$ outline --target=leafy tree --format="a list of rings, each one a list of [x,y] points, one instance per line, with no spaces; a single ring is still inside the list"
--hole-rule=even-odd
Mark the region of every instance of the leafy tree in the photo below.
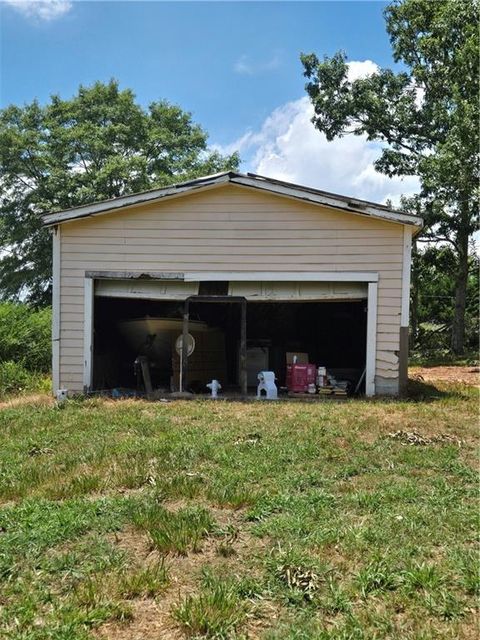
[[[206,131],[193,122],[190,114],[165,101],[153,102],[146,110],[137,104],[132,90],[119,90],[117,81],[106,84],[97,83],[90,87],[80,87],[77,95],[68,101],[54,95],[46,106],[42,106],[36,101],[22,107],[10,106],[0,112],[0,293],[7,298],[23,297],[35,304],[44,304],[50,298],[51,258],[51,244],[48,232],[41,226],[41,214],[140,191],[224,170],[237,168],[239,160],[236,154],[226,157],[208,151]]]
[[[392,47],[395,62],[402,64],[402,71],[382,69],[369,77],[350,81],[347,76],[348,66],[345,54],[340,52],[320,61],[315,54],[301,55],[305,76],[309,79],[306,88],[314,107],[313,123],[330,140],[351,133],[383,142],[383,151],[376,164],[377,170],[390,176],[418,175],[421,181],[422,210],[426,218],[428,239],[441,240],[453,247],[455,259],[455,310],[452,323],[451,346],[456,355],[464,350],[466,295],[468,278],[469,242],[478,225],[479,71],[478,0],[396,0],[385,9],[386,26]]]
[[[451,325],[454,312],[455,290],[455,280],[453,276],[456,262],[456,256],[452,247],[447,245],[429,245],[424,248],[417,248],[413,254],[412,277],[415,281],[416,286],[412,288],[411,321],[411,346],[418,354],[427,355],[448,351],[448,330]],[[479,258],[473,252],[469,258],[469,273],[467,281],[465,323],[465,346],[468,351],[478,351],[479,341]]]

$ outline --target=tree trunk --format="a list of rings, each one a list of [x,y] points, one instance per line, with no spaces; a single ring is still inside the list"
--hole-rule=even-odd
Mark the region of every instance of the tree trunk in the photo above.
[[[454,316],[452,326],[452,331],[451,344],[452,350],[455,355],[463,355],[464,351],[465,335],[465,317],[466,299],[468,276],[468,257],[469,235],[464,229],[460,229],[457,234],[458,260],[458,266],[455,281],[455,301]]]

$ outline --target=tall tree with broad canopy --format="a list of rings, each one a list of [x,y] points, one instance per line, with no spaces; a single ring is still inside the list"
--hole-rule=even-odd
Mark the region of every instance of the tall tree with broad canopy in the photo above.
[[[389,35],[395,62],[401,64],[401,70],[382,69],[366,78],[349,81],[346,55],[341,52],[320,61],[315,54],[302,54],[301,58],[308,81],[306,90],[314,106],[313,124],[331,140],[348,134],[365,135],[368,140],[383,142],[383,150],[375,169],[389,176],[418,175],[421,182],[421,208],[427,224],[424,238],[452,246],[455,256],[455,304],[451,335],[451,346],[454,354],[462,354],[464,349],[466,295],[469,265],[469,246],[473,233],[478,229],[479,73],[478,0],[395,0],[385,10],[386,28]]]
[[[207,149],[207,135],[201,127],[193,122],[190,114],[165,101],[152,102],[146,110],[135,102],[135,95],[129,90],[120,90],[116,80],[107,84],[97,83],[90,87],[81,87],[72,99],[64,100],[54,95],[45,107],[35,101],[22,107],[10,106],[0,111],[0,294],[7,299],[23,298],[34,304],[45,304],[50,300],[51,278],[51,238],[39,220],[42,214],[141,191],[225,170],[236,169],[240,161],[237,154],[226,157]]]

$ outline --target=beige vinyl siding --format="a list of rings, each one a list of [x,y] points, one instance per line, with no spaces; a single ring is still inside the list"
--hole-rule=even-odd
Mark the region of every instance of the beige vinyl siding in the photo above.
[[[61,285],[60,380],[62,386],[75,390],[83,389],[83,293],[85,271],[256,271],[298,271],[300,281],[302,271],[373,271],[379,273],[376,375],[385,378],[398,377],[398,366],[395,353],[399,348],[399,335],[402,287],[403,225],[339,211],[234,185],[227,185],[194,194],[62,224],[61,245]]]

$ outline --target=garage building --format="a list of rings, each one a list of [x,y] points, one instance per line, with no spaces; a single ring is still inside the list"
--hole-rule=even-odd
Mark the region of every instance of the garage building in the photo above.
[[[53,232],[53,388],[75,393],[135,388],[139,377],[138,356],[144,356],[153,388],[168,391],[182,388],[204,393],[207,380],[219,379],[226,394],[253,392],[258,371],[274,370],[279,386],[284,386],[288,359],[299,354],[370,396],[380,394],[397,395],[405,385],[407,368],[411,241],[423,226],[420,218],[377,204],[250,174],[226,172],[175,185],[44,215],[44,222]]]

